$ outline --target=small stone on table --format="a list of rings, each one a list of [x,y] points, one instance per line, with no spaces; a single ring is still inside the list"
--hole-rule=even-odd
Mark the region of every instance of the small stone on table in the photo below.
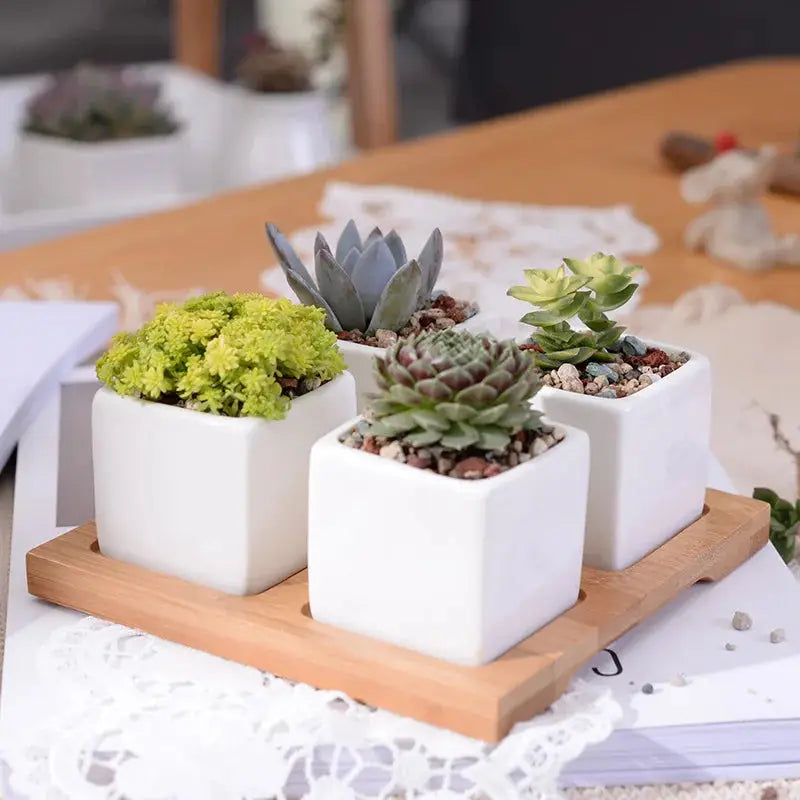
[[[734,613],[731,624],[734,629],[740,631],[745,631],[750,629],[752,625],[752,618],[746,612],[738,611]]]

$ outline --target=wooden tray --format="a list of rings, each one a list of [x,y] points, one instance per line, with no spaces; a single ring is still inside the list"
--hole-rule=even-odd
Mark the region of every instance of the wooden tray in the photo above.
[[[765,503],[709,489],[703,516],[654,552],[624,571],[608,572],[584,568],[579,601],[571,609],[491,663],[480,667],[462,667],[315,622],[309,614],[306,571],[297,574],[262,594],[246,597],[232,596],[105,557],[98,550],[93,522],[31,550],[27,556],[28,588],[32,595],[319,688],[340,690],[361,701],[487,741],[499,741],[514,724],[544,710],[564,692],[575,669],[632,627],[698,581],[720,579],[768,542],[769,508]]]

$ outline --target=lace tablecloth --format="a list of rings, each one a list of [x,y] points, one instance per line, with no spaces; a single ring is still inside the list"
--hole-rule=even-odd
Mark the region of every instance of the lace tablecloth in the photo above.
[[[385,233],[393,227],[403,236],[408,254],[414,255],[419,252],[434,226],[441,228],[445,245],[445,257],[438,284],[458,298],[478,302],[482,313],[515,321],[528,310],[525,304],[505,294],[510,286],[524,282],[523,270],[530,268],[556,268],[565,256],[585,257],[599,250],[622,257],[632,257],[655,251],[660,241],[650,227],[637,220],[627,206],[598,208],[536,206],[464,199],[405,187],[367,186],[334,182],[327,185],[318,210],[327,221],[318,226],[295,232],[291,238],[302,258],[313,265],[313,241],[318,229],[332,242],[350,218],[355,219],[364,234],[377,224]],[[292,297],[280,270],[273,268],[262,273],[264,287]]]
[[[518,727],[496,747],[356,703],[340,693],[317,690],[93,618],[58,629],[39,653],[37,667],[42,687],[58,710],[26,727],[13,712],[14,731],[3,725],[2,756],[12,768],[11,790],[25,797],[58,800],[64,798],[230,800],[305,798],[320,800],[403,797],[438,800],[488,797],[494,800],[552,797],[560,768],[588,745],[609,735],[620,710],[605,692],[577,684],[546,713]]]

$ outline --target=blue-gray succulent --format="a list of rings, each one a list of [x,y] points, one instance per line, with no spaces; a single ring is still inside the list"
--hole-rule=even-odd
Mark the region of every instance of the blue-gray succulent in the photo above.
[[[398,331],[407,323],[412,314],[430,301],[442,265],[443,245],[440,229],[434,229],[417,258],[409,260],[401,237],[393,230],[384,236],[376,227],[363,242],[354,221],[350,220],[340,234],[334,252],[321,233],[317,234],[314,246],[315,281],[284,235],[271,223],[267,223],[267,235],[292,290],[303,304],[321,307],[327,312],[327,326],[335,332],[357,330],[371,336],[379,329]]]

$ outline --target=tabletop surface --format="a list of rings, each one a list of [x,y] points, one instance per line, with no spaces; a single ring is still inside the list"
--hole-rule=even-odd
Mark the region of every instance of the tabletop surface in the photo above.
[[[688,253],[681,242],[684,226],[702,210],[682,203],[676,175],[661,164],[657,152],[660,137],[671,130],[686,130],[709,138],[722,129],[732,130],[749,147],[771,142],[788,152],[798,139],[800,95],[800,57],[741,62],[598,95],[375,151],[329,169],[299,178],[222,195],[176,210],[150,215],[0,255],[2,284],[65,275],[95,298],[106,298],[115,272],[142,290],[169,290],[201,286],[207,289],[252,290],[259,288],[259,273],[274,260],[264,237],[264,220],[273,219],[285,232],[317,221],[317,204],[327,180],[399,184],[486,200],[565,205],[629,204],[640,219],[656,228],[663,247],[641,261],[653,276],[645,296],[646,302],[672,301],[693,286],[713,282],[732,285],[752,300],[771,299],[800,309],[800,272],[787,267],[754,274],[712,262],[701,254]],[[781,233],[800,232],[800,199],[771,196],[766,201],[776,229]]]

